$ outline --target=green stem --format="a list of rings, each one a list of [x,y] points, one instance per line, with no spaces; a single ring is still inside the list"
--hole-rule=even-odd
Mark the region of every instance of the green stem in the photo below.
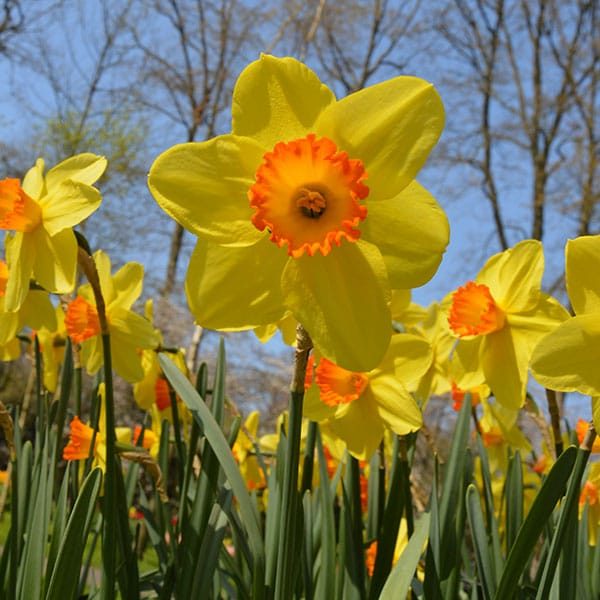
[[[556,393],[554,390],[546,389],[546,394],[551,421],[555,447],[556,458],[562,454],[563,450],[563,444],[560,426],[560,416]]]
[[[298,495],[298,472],[300,449],[302,414],[307,363],[312,344],[309,336],[302,326],[297,325],[297,343],[289,409],[289,421],[287,435],[287,445],[285,459],[283,484],[281,492],[278,555],[275,589],[275,600],[289,600],[293,594],[295,574],[298,555],[297,540],[299,500]]]
[[[313,421],[309,421],[307,436],[306,440],[303,463],[301,490],[301,496],[304,496],[304,492],[312,488],[312,483],[314,467],[314,456],[317,427],[317,423]]]

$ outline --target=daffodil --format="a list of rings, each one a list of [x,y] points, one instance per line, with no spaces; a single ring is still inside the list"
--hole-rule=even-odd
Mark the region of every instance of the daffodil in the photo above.
[[[590,465],[588,477],[582,488],[580,494],[579,505],[580,519],[587,504],[588,507],[588,544],[595,547],[597,543],[597,533],[600,522],[600,463],[597,462]]]
[[[393,290],[391,295],[390,308],[392,320],[398,324],[402,325],[405,330],[420,324],[427,319],[428,310],[411,301],[411,290]]]
[[[567,311],[553,298],[541,291],[544,262],[541,242],[526,240],[509,249],[490,258],[476,278],[454,292],[448,318],[450,328],[459,339],[451,360],[451,370],[458,385],[465,390],[486,383],[499,403],[508,409],[517,410],[524,404],[526,391],[528,366],[535,346],[540,339],[568,317]]]
[[[147,450],[152,457],[156,460],[160,449],[160,442],[162,431],[162,420],[158,407],[155,405],[150,408],[151,418],[151,429],[144,428],[143,437],[140,444],[139,438],[142,433],[142,427],[138,425],[134,428],[133,435],[133,445],[140,445]]]
[[[160,339],[149,321],[129,310],[142,292],[143,266],[133,262],[127,263],[112,276],[109,256],[101,251],[96,251],[94,258],[106,307],[106,314],[110,336],[111,350],[114,369],[121,377],[130,382],[140,381],[144,375],[139,350],[156,348]],[[81,344],[81,354],[82,362],[90,374],[96,373],[103,364],[103,357],[101,333],[95,298],[90,284],[85,284],[79,288],[77,297],[68,306],[65,318],[66,331],[73,342]]]
[[[106,440],[105,395],[103,383],[99,390],[99,394],[101,405],[97,431],[95,435],[92,427],[82,422],[77,415],[73,417],[70,426],[69,441],[63,450],[63,458],[68,461],[79,460],[85,460],[92,455],[93,459],[92,468],[98,467],[105,471],[106,467]],[[131,443],[131,429],[126,427],[115,427],[115,434],[117,441],[123,443]],[[92,449],[92,441],[94,445]]]
[[[22,305],[29,289],[31,278],[35,279],[47,292],[68,293],[75,287],[75,280],[77,257],[77,242],[72,228],[93,213],[101,203],[101,193],[92,185],[103,173],[107,165],[106,158],[84,152],[60,163],[44,174],[44,161],[40,158],[27,173],[21,184],[17,178],[0,180],[0,229],[11,231],[6,238],[6,255],[9,269],[11,274],[6,292],[6,310],[15,311]]]
[[[396,334],[392,338],[388,351],[378,367],[368,372],[353,372],[342,368],[325,358],[320,358],[318,362],[311,360],[307,372],[307,391],[305,397],[304,413],[307,418],[316,421],[324,421],[327,428],[345,442],[350,453],[358,459],[368,460],[383,438],[385,427],[400,435],[405,435],[420,428],[422,424],[421,411],[407,388],[421,377],[430,365],[432,356],[430,346],[423,338],[408,334]]]
[[[598,275],[600,268],[600,235],[580,237],[567,242],[565,251],[566,257],[566,283],[570,301],[576,315],[563,323],[547,336],[543,338],[535,349],[532,360],[532,371],[536,379],[545,386],[556,390],[575,391],[594,396],[600,395],[600,282]]]
[[[204,142],[176,145],[157,158],[149,173],[149,188],[162,209],[199,238],[187,272],[186,293],[191,310],[201,326],[222,330],[242,330],[276,323],[289,312],[308,330],[317,349],[327,358],[348,369],[359,371],[375,368],[384,355],[390,340],[390,290],[424,285],[436,271],[448,241],[448,221],[432,196],[414,179],[441,133],[444,117],[441,100],[431,84],[413,77],[398,77],[369,87],[340,100],[302,62],[265,55],[242,71],[233,91],[232,132]]]

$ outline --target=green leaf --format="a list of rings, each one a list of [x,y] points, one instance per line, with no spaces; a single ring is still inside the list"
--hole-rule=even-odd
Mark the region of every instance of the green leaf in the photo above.
[[[410,589],[412,581],[425,545],[427,539],[430,523],[430,517],[429,513],[424,513],[416,523],[414,532],[402,554],[390,574],[383,588],[380,596],[380,600],[394,600],[406,597]]]
[[[510,458],[506,480],[506,528],[507,550],[512,546],[515,540],[523,519],[523,483],[522,468],[519,450]]]
[[[496,589],[496,584],[492,562],[489,555],[488,541],[482,509],[477,488],[471,483],[467,489],[466,500],[466,506],[468,518],[472,534],[477,567],[482,585],[485,600],[492,599]]]
[[[51,577],[46,600],[59,600],[76,597],[76,593],[82,560],[86,542],[95,508],[95,503],[101,488],[102,474],[101,469],[94,469],[84,481],[68,521],[65,532]]]
[[[262,535],[258,521],[243,479],[239,471],[227,442],[219,426],[210,411],[191,384],[179,370],[172,360],[161,353],[159,360],[164,373],[179,396],[192,412],[194,416],[202,425],[204,433],[208,442],[213,449],[239,503],[239,508],[248,536],[248,540],[252,550],[253,564],[253,593],[256,600],[262,599],[264,595],[264,579],[265,555]]]
[[[551,517],[556,504],[563,495],[574,464],[577,451],[574,446],[569,446],[559,457],[548,474],[534,500],[529,512],[518,533],[515,542],[511,548],[495,595],[496,600],[502,600],[515,597],[521,575],[545,525]]]

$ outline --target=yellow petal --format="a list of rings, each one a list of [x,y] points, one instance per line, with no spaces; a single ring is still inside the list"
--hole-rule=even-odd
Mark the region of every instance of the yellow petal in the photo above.
[[[81,343],[81,356],[82,364],[85,365],[86,370],[91,376],[98,372],[103,363],[103,354],[102,341],[100,336],[95,336]]]
[[[114,301],[116,294],[114,287],[113,278],[111,272],[111,261],[109,255],[105,252],[101,250],[97,250],[93,256],[98,274],[101,289],[104,300],[107,306],[111,304]],[[82,286],[78,291],[82,296],[83,288],[88,288],[87,283],[86,286]],[[90,287],[89,291],[92,292],[92,296],[93,298],[93,293]]]
[[[26,325],[35,330],[38,330],[44,327],[50,331],[55,331],[57,327],[56,311],[50,300],[48,293],[38,290],[31,290],[27,296],[20,311],[20,320],[23,325]]]
[[[396,321],[401,321],[401,316],[409,307],[411,300],[411,291],[408,289],[393,289],[391,298],[390,309],[392,319]]]
[[[461,339],[456,345],[450,357],[449,371],[452,378],[460,389],[470,389],[482,384],[486,381],[484,376],[481,357],[482,347],[484,336],[480,336],[472,339]]]
[[[9,275],[5,292],[5,310],[10,311],[15,311],[20,308],[29,290],[30,281],[36,256],[36,246],[34,241],[33,232],[26,234],[17,231],[16,233],[7,235],[5,242],[6,259],[9,269]]]
[[[75,286],[75,277],[77,258],[77,242],[72,229],[66,229],[51,237],[43,228],[39,227],[30,234],[36,247],[36,257],[33,267],[33,276],[45,290],[55,293],[69,293]]]
[[[0,361],[5,362],[15,360],[19,358],[21,353],[21,346],[19,341],[17,338],[13,338],[3,345],[0,345]]]
[[[417,383],[431,365],[433,355],[431,347],[427,340],[420,336],[406,333],[392,335],[389,347],[382,362],[373,373],[378,374],[384,373],[393,374],[407,387]]]
[[[316,348],[327,358],[343,368],[353,371],[366,371],[376,367],[382,359],[389,344],[391,331],[387,284],[383,260],[375,248],[363,242],[354,244],[344,243],[338,248],[334,248],[328,256],[305,256],[288,262],[282,277],[282,287],[286,305],[309,332]]]
[[[111,336],[118,336],[118,338],[127,340],[129,344],[136,348],[143,349],[152,349],[156,347],[159,341],[156,331],[151,323],[143,317],[129,310],[120,307],[116,307],[110,310],[108,317]]]
[[[571,303],[576,314],[581,314],[595,312],[600,312],[600,281],[596,274],[600,272],[600,235],[580,237],[576,239],[567,241],[566,250],[566,277],[567,289]]]
[[[46,182],[48,193],[51,193],[67,180],[69,180],[90,186],[94,184],[101,176],[104,172],[107,166],[107,161],[103,156],[99,156],[91,153],[82,153],[69,158],[61,162],[48,171],[46,175]]]
[[[243,248],[221,247],[199,239],[189,264],[185,287],[190,309],[201,326],[211,329],[228,330],[238,330],[247,329],[275,322],[284,316],[284,308],[280,285],[281,274],[288,257],[284,251],[264,237],[260,242],[250,247]]]
[[[367,184],[370,189],[369,199],[380,200],[393,198],[414,179],[440,135],[444,124],[444,109],[438,93],[430,83],[414,77],[396,77],[352,94],[330,106],[322,112],[315,127],[315,133],[329,137],[352,158],[363,160],[368,176]]]
[[[129,262],[119,269],[112,278],[114,294],[115,294],[108,310],[114,307],[129,309],[139,297],[142,291],[144,272],[144,267],[140,263],[134,262]]]
[[[449,228],[446,216],[433,197],[420,184],[415,181],[396,197],[379,202],[368,203],[368,214],[361,226],[362,238],[378,247],[384,257],[390,285],[393,289],[417,287],[427,282],[436,272],[449,240]]]
[[[596,396],[591,398],[592,408],[592,418],[596,431],[600,431],[600,396]]]
[[[346,405],[339,412],[343,416],[326,421],[331,431],[345,442],[350,453],[355,457],[362,460],[369,460],[383,438],[384,427],[378,413],[378,407],[371,391],[367,387],[360,398]]]
[[[569,391],[578,391],[584,394],[593,395],[600,395],[600,314],[582,314],[565,321],[553,332],[542,338],[532,354],[531,368],[535,377],[542,385],[556,390]]]
[[[0,312],[0,346],[4,346],[15,337],[19,330],[20,313],[16,312]]]
[[[264,235],[250,222],[253,212],[249,204],[247,193],[254,181],[255,173],[265,152],[254,140],[232,135],[223,135],[204,142],[176,145],[159,156],[152,166],[149,175],[148,184],[151,192],[162,209],[184,227],[199,236],[220,244],[231,246],[247,246],[255,243]]]
[[[46,194],[46,187],[44,177],[44,159],[39,158],[31,169],[30,168],[23,179],[22,186],[23,190],[33,199],[37,201]]]
[[[75,181],[67,180],[47,194],[40,202],[42,209],[42,222],[44,228],[51,237],[67,228],[75,226],[93,213],[100,205],[102,198],[100,192],[94,187]]]
[[[139,354],[135,345],[131,344],[125,335],[120,332],[111,333],[111,349],[113,369],[124,379],[130,383],[134,383],[142,380],[144,375]]]
[[[266,150],[271,150],[277,142],[297,139],[315,131],[315,123],[320,113],[335,100],[333,93],[321,82],[314,72],[300,62],[290,57],[278,58],[267,55],[261,55],[260,59],[247,66],[240,75],[234,88],[232,110],[232,133],[239,135],[252,137]]]
[[[481,353],[482,366],[486,382],[490,387],[498,403],[511,410],[517,410],[524,404],[527,379],[527,374],[529,359],[529,353],[517,336],[513,335],[511,328],[506,326],[501,329],[485,336],[482,342]]]
[[[399,435],[404,435],[417,430],[422,426],[422,414],[414,399],[398,379],[391,375],[383,373],[370,378],[369,386],[376,402],[378,414],[384,423],[393,431]]]
[[[541,242],[534,240],[524,240],[513,247],[493,257],[488,262],[476,278],[477,282],[488,285],[493,298],[504,311],[509,312],[527,311],[533,308],[538,300],[544,267],[544,256]]]

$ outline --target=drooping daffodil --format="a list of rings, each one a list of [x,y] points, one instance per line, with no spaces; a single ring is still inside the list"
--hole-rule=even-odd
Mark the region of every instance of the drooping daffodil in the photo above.
[[[454,292],[448,318],[450,328],[459,339],[451,359],[451,372],[459,387],[467,390],[486,382],[497,401],[506,408],[516,411],[524,404],[526,392],[528,367],[534,347],[543,336],[569,317],[568,313],[555,299],[541,291],[544,261],[541,242],[526,239],[512,248],[490,257],[476,278]]]
[[[111,276],[111,261],[107,254],[98,250],[93,256],[98,272],[102,294],[104,298],[110,338],[113,367],[120,376],[132,383],[141,380],[144,376],[139,349],[155,349],[159,343],[159,338],[152,324],[146,319],[130,310],[142,292],[143,268],[141,264],[133,262],[127,263]],[[90,283],[80,286],[77,296],[68,306],[65,318],[66,329],[72,341],[81,345],[81,354],[82,362],[90,374],[95,374],[103,364],[103,351],[100,325],[95,298]]]
[[[60,368],[63,363],[67,338],[67,334],[64,319],[64,310],[60,304],[53,310],[55,311],[56,323],[55,327],[44,326],[37,331],[37,333],[43,360],[43,379],[45,388],[51,392],[55,392],[58,384],[58,376]]]
[[[426,283],[436,271],[449,239],[448,221],[440,207],[415,178],[441,133],[445,116],[440,98],[432,85],[414,77],[396,77],[337,100],[311,69],[297,60],[264,55],[243,70],[234,88],[232,107],[232,132],[200,143],[179,144],[161,154],[150,169],[149,188],[162,209],[199,238],[187,271],[186,294],[191,310],[201,326],[221,330],[241,330],[277,323],[289,312],[307,329],[319,353],[344,368],[361,372],[377,367],[390,343],[390,289],[409,289]]]
[[[23,304],[30,286],[30,278],[35,279],[46,291],[56,293],[69,293],[75,286],[77,255],[77,242],[72,228],[93,213],[101,203],[101,194],[93,185],[103,173],[107,165],[106,158],[89,153],[83,153],[70,158],[60,163],[44,174],[44,161],[40,158],[27,173],[21,184],[17,178],[0,180],[0,228],[10,232],[6,238],[6,255],[10,276],[5,298],[6,310],[15,312]]]
[[[567,242],[565,252],[567,292],[576,316],[567,320],[541,340],[535,349],[532,360],[532,371],[536,379],[543,385],[552,389],[564,391],[578,391],[584,394],[595,396],[600,396],[600,276],[600,235],[580,237]],[[600,426],[595,417],[596,427]]]
[[[400,333],[393,336],[388,351],[378,367],[368,372],[351,372],[322,357],[315,360],[311,357],[307,371],[304,415],[311,420],[325,423],[326,428],[346,443],[349,452],[357,458],[365,460],[369,459],[383,438],[386,427],[402,436],[419,429],[422,424],[421,410],[407,389],[419,379],[428,368],[432,359],[431,349],[426,340],[418,336]]]

